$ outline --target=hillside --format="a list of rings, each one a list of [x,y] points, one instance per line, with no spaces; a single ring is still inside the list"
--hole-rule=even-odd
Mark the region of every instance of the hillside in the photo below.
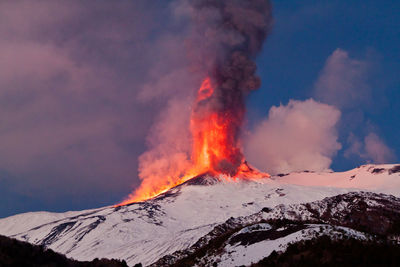
[[[234,227],[220,241],[219,248],[237,256],[234,260],[241,264],[251,264],[268,256],[265,252],[259,255],[255,253],[249,244],[240,245],[240,249],[233,243],[224,243],[239,231],[250,232],[255,231],[250,227],[260,227],[269,233],[280,231],[275,224],[266,221],[288,220],[304,226],[292,228],[291,223],[283,226],[283,236],[273,239],[268,235],[254,246],[260,246],[282,251],[294,241],[312,239],[314,232],[340,234],[352,237],[368,239],[370,235],[376,235],[375,230],[366,230],[353,224],[348,225],[343,222],[354,218],[339,218],[340,213],[329,213],[335,209],[345,211],[352,206],[341,206],[349,198],[357,198],[363,201],[357,203],[376,210],[376,199],[397,207],[400,194],[400,165],[366,165],[356,169],[340,173],[325,172],[321,173],[304,172],[278,175],[268,179],[244,180],[233,181],[222,177],[203,176],[182,184],[151,200],[119,207],[107,207],[89,210],[61,213],[33,212],[13,216],[0,220],[0,234],[13,237],[34,244],[43,246],[78,260],[91,260],[104,257],[125,260],[130,266],[139,263],[147,265],[166,259],[180,260],[201,248],[197,246],[217,229],[225,227],[231,222]],[[220,261],[220,267],[225,258],[223,253],[208,256],[203,259]],[[380,217],[374,217],[370,225],[382,223]],[[212,252],[205,248],[206,254]],[[369,191],[378,195],[369,195]],[[247,263],[240,263],[241,258]],[[343,199],[335,200],[339,196]],[[383,235],[388,236],[389,232]]]

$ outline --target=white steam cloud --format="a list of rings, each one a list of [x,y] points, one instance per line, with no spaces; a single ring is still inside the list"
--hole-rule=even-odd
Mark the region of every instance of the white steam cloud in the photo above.
[[[338,48],[329,56],[321,73],[315,84],[315,98],[323,102],[334,105],[341,108],[350,108],[369,100],[370,95],[370,88],[367,82],[367,78],[369,71],[370,65],[367,60],[359,60],[350,58],[348,52]]]
[[[365,160],[370,163],[389,163],[395,160],[395,155],[392,149],[390,149],[380,137],[375,133],[371,132],[364,138],[363,142],[358,139],[354,134],[350,134],[348,141],[351,145],[346,151],[344,155],[348,158],[350,158],[353,156],[357,156]]]
[[[321,73],[315,84],[315,97],[322,102],[329,104],[334,105],[342,110],[344,114],[340,128],[340,132],[351,132],[360,129],[368,128],[369,123],[362,119],[363,115],[362,109],[372,102],[372,89],[368,83],[368,77],[372,70],[372,63],[367,59],[355,59],[350,57],[348,52],[338,48],[329,56]],[[357,137],[353,133],[349,134],[347,142],[351,146],[344,152],[344,156],[350,159],[355,157],[364,160],[369,163],[386,163],[394,160],[395,156],[393,152],[375,132],[371,131],[367,131],[364,138]]]
[[[333,106],[317,102],[312,99],[301,101],[290,100],[287,105],[273,106],[269,112],[268,118],[261,122],[255,130],[247,136],[246,142],[245,153],[248,160],[257,167],[273,174],[304,170],[321,171],[329,169],[332,161],[331,159],[341,147],[337,140],[338,138],[337,132],[335,127],[340,117],[340,111]]]

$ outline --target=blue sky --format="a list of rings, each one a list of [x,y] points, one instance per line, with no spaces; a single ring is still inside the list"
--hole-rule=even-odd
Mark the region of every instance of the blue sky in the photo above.
[[[194,83],[183,69],[185,63],[182,44],[185,37],[179,34],[183,23],[168,12],[167,2],[157,3],[143,0],[114,2],[108,1],[85,2],[75,1],[43,1],[39,3],[9,0],[0,2],[0,102],[2,109],[0,115],[0,217],[36,210],[60,211],[86,209],[117,203],[141,183],[138,177],[138,158],[145,151],[152,125],[164,115],[168,115],[168,99],[180,91],[174,87],[185,88]],[[332,110],[340,111],[341,115],[336,125],[330,124],[327,140],[338,139],[341,149],[333,142],[327,153],[333,170],[341,171],[381,159],[398,163],[400,155],[400,1],[327,1],[272,1],[274,22],[272,30],[257,60],[259,74],[262,79],[262,87],[248,98],[248,129],[253,132],[262,121],[267,121],[271,106],[281,106],[281,111],[287,109],[290,100],[298,100],[292,108],[301,106],[312,98],[329,106],[317,105],[319,111],[323,110],[329,115]],[[350,81],[350,88],[335,88],[335,84],[319,82],[328,76],[342,84]],[[330,70],[340,58],[344,67],[332,74]],[[378,149],[382,154],[373,155],[367,148],[367,143]],[[324,96],[325,87],[338,101]],[[173,87],[162,88],[170,82]]]
[[[275,23],[271,34],[264,47],[263,52],[257,61],[259,66],[259,72],[263,82],[262,88],[251,96],[249,102],[249,117],[250,123],[255,123],[266,115],[272,105],[286,104],[291,99],[303,100],[314,96],[314,85],[320,74],[328,57],[338,48],[348,51],[349,57],[366,61],[371,65],[368,74],[367,81],[372,93],[369,100],[359,105],[354,103],[355,109],[364,115],[362,121],[358,121],[357,129],[352,130],[361,136],[366,133],[362,130],[372,127],[398,157],[400,150],[400,74],[400,3],[395,1],[273,1]],[[343,153],[346,149],[346,141],[349,131],[339,130],[340,141],[344,146],[334,159],[332,168],[337,171],[345,170],[366,162],[363,158],[344,158]],[[366,94],[361,87],[358,94]],[[350,112],[347,110],[342,110],[343,116]]]

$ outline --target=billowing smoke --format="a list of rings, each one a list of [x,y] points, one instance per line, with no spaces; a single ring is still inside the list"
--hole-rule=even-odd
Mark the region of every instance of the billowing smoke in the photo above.
[[[211,80],[213,92],[209,97],[196,103],[193,109],[193,117],[192,130],[195,136],[201,135],[205,128],[200,122],[208,119],[210,114],[218,114],[219,119],[227,129],[228,136],[225,145],[229,150],[225,158],[219,159],[214,164],[218,171],[230,174],[234,174],[241,163],[243,157],[238,143],[238,139],[243,120],[245,109],[245,98],[251,91],[259,88],[260,80],[256,73],[256,65],[253,59],[260,50],[269,30],[271,22],[271,10],[269,1],[262,0],[242,1],[195,0],[191,2],[194,21],[194,30],[195,34],[190,41],[195,44],[204,44],[201,48],[205,61],[194,64],[205,67],[204,71]]]
[[[329,169],[332,159],[341,148],[341,145],[338,141],[338,135],[336,127],[340,117],[341,113],[336,107],[326,104],[318,102],[312,99],[302,101],[290,100],[287,105],[273,106],[270,110],[267,118],[260,123],[249,135],[246,141],[246,156],[249,161],[262,170],[268,170],[271,174],[285,173],[296,171],[310,170],[315,171],[323,171]]]
[[[253,59],[261,49],[272,24],[270,0],[234,0],[230,1],[210,0],[182,0],[173,3],[175,13],[188,22],[186,45],[187,51],[187,57],[194,77],[198,77],[198,87],[185,88],[184,97],[174,96],[177,100],[169,103],[168,111],[176,111],[175,115],[164,116],[153,126],[153,131],[157,131],[156,138],[149,138],[150,149],[141,156],[139,162],[140,178],[144,181],[134,196],[147,194],[149,185],[154,190],[158,190],[174,183],[173,179],[178,179],[179,174],[183,174],[189,167],[189,162],[193,160],[191,153],[193,140],[187,139],[176,141],[180,145],[170,149],[169,139],[181,139],[181,136],[188,136],[186,131],[191,130],[192,137],[204,135],[204,121],[208,121],[210,114],[217,114],[217,123],[230,135],[224,139],[225,145],[229,150],[224,157],[216,159],[214,163],[216,170],[229,174],[234,174],[244,158],[238,140],[245,113],[245,98],[251,91],[259,88],[260,80],[256,73],[256,65]],[[194,93],[205,79],[209,79],[210,87],[206,90],[211,90],[207,96],[190,102],[191,106],[190,110],[183,110],[182,99],[186,99],[187,92]],[[175,127],[172,125],[180,125],[180,134],[161,138],[159,133],[163,133],[165,128]],[[180,108],[170,107],[175,103],[179,103]],[[183,123],[187,123],[187,127],[182,127]],[[156,162],[162,162],[160,167]]]

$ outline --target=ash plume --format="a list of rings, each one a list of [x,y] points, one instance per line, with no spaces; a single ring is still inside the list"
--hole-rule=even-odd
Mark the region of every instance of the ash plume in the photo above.
[[[254,60],[267,36],[272,24],[271,7],[269,0],[234,0],[230,1],[212,0],[179,0],[172,3],[173,11],[177,20],[182,20],[186,23],[185,36],[186,57],[192,78],[197,81],[195,86],[177,89],[173,87],[176,92],[167,101],[168,105],[155,124],[148,137],[149,149],[139,157],[139,177],[142,181],[141,185],[124,203],[145,199],[177,183],[182,175],[188,172],[193,166],[193,142],[189,136],[204,135],[204,124],[195,122],[207,121],[211,114],[217,114],[218,120],[223,120],[224,127],[229,134],[224,141],[228,156],[213,163],[215,171],[231,175],[236,173],[239,166],[243,161],[243,156],[239,141],[239,137],[245,114],[245,98],[250,92],[259,88],[261,79],[256,75],[256,65]],[[207,78],[211,81],[213,89],[212,95],[198,101],[193,101],[194,92],[198,90],[200,83]],[[160,88],[153,88],[154,93]],[[181,80],[186,77],[176,77]]]
[[[194,54],[198,60],[194,60],[193,64],[203,67],[203,71],[212,77],[216,85],[215,108],[221,110],[234,108],[239,104],[243,104],[243,99],[249,91],[258,89],[260,85],[260,79],[256,75],[256,65],[253,59],[261,49],[264,41],[270,29],[272,20],[271,13],[271,7],[268,0],[249,0],[245,1],[241,0],[228,1],[212,0],[190,0],[192,11],[192,20],[193,24],[192,35],[187,42],[192,55]]]
[[[218,163],[220,171],[233,175],[243,160],[242,152],[239,147],[238,140],[245,113],[245,99],[249,92],[260,87],[260,79],[256,74],[256,65],[253,59],[261,49],[271,25],[271,7],[268,0],[250,0],[246,1],[240,0],[230,1],[208,0],[194,0],[190,2],[193,14],[194,34],[189,41],[190,47],[198,47],[193,52],[202,55],[199,62],[193,62],[198,66],[202,66],[207,76],[211,78],[214,89],[212,96],[195,104],[193,110],[194,118],[205,118],[210,113],[218,113],[229,121],[228,125],[230,136],[228,145],[232,148],[232,155],[229,160]],[[193,131],[201,131],[200,128]]]

